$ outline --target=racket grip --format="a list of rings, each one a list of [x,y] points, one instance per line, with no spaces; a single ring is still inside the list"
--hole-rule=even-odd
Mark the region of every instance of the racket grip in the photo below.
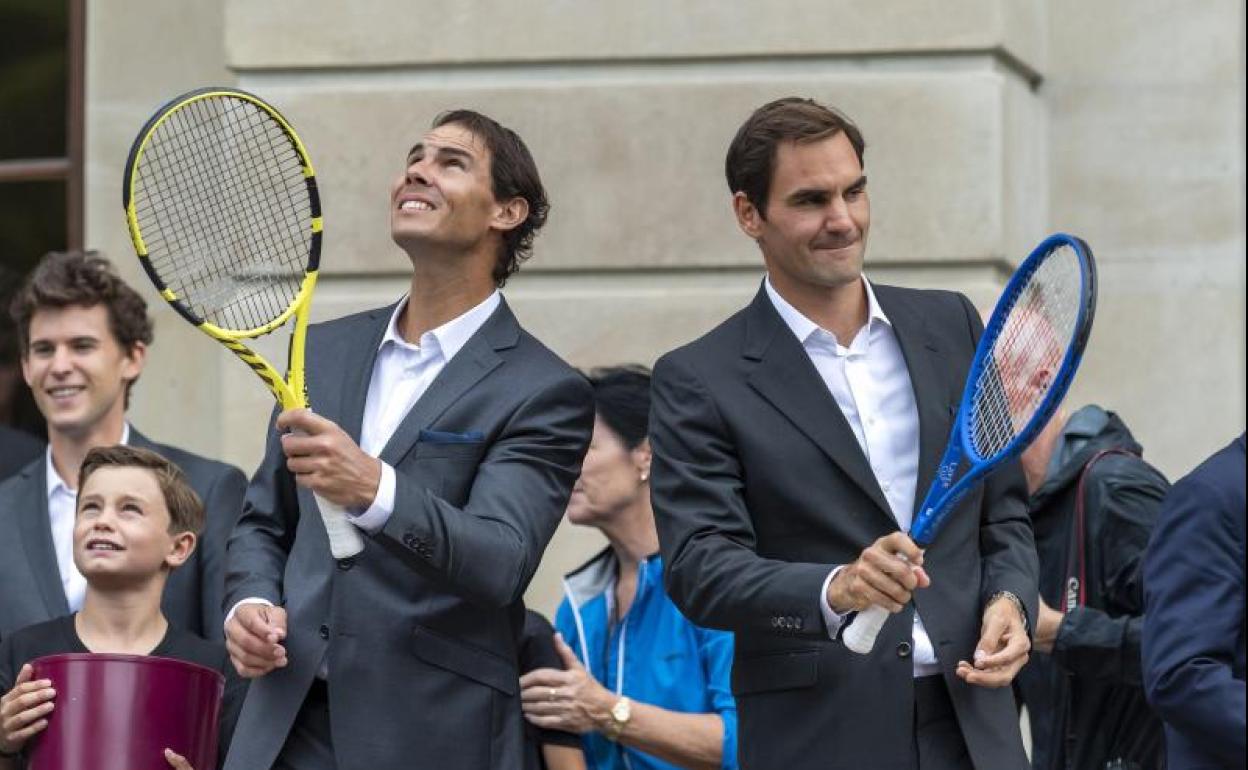
[[[364,550],[364,544],[362,536],[358,528],[348,520],[346,509],[322,497],[314,492],[314,497],[328,536],[331,553],[336,560],[355,556]]]
[[[858,613],[842,635],[842,641],[847,648],[858,654],[867,654],[872,650],[877,637],[890,614],[885,608],[873,605]]]

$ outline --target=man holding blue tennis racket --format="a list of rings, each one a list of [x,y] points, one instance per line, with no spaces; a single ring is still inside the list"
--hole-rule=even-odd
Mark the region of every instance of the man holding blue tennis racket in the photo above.
[[[919,496],[935,478],[982,328],[974,306],[957,293],[903,289],[871,283],[861,275],[870,218],[861,133],[846,117],[811,100],[791,98],[768,103],[751,114],[729,147],[726,170],[739,226],[761,249],[768,276],[751,304],[704,337],[661,358],[654,371],[653,496],[671,597],[694,623],[736,632],[733,686],[739,709],[742,768],[914,768],[1002,770],[1027,767],[1010,682],[1029,656],[1028,620],[1036,615],[1037,567],[1022,475],[1014,462],[969,489],[926,550],[907,537]],[[839,641],[863,611],[874,605],[893,612],[868,655],[853,653]]]

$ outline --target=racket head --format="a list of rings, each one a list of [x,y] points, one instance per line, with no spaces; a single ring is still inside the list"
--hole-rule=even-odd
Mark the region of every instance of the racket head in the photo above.
[[[305,146],[287,120],[274,107],[255,95],[235,88],[212,87],[193,90],[169,100],[145,123],[130,148],[123,179],[123,201],[131,240],[142,265],[163,298],[188,321],[222,342],[257,337],[283,326],[310,298],[319,266],[323,224],[315,174]]]
[[[1074,377],[1093,326],[1097,293],[1096,265],[1091,249],[1081,238],[1058,232],[1042,241],[1017,269],[1001,295],[977,348],[960,405],[958,418],[963,452],[972,465],[993,464],[1021,453],[1034,439],[1060,405]]]

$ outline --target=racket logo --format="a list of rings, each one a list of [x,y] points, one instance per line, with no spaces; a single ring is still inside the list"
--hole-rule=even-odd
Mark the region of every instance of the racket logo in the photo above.
[[[942,485],[949,487],[952,483],[959,463],[947,463],[941,465],[938,470],[938,476]]]
[[[1066,612],[1070,612],[1078,607],[1078,600],[1080,589],[1080,579],[1074,575],[1068,578],[1066,586],[1065,607]]]

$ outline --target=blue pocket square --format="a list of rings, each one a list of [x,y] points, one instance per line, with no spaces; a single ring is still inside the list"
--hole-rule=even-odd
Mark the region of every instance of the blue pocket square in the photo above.
[[[479,431],[456,432],[425,430],[422,429],[419,434],[418,442],[448,444],[479,443],[484,441],[484,434]]]

